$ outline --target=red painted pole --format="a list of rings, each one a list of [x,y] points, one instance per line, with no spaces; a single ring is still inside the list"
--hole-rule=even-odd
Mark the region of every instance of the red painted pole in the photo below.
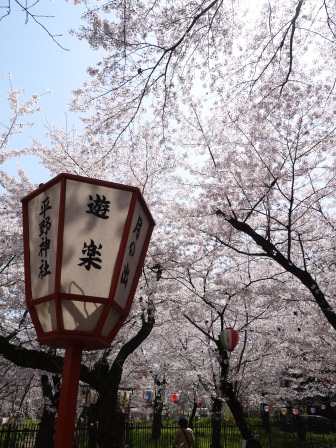
[[[82,347],[78,345],[74,345],[67,348],[65,353],[64,366],[62,378],[62,382],[60,399],[54,444],[54,448],[72,448],[73,446],[77,400],[80,374]]]

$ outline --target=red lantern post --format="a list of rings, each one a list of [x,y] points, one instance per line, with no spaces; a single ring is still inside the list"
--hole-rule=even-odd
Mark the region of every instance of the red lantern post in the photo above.
[[[82,350],[93,350],[109,347],[129,313],[154,225],[154,221],[138,188],[66,174],[61,174],[22,199],[23,211],[24,251],[26,294],[26,301],[37,335],[37,340],[46,345],[66,349],[61,394],[54,447],[59,448],[71,448],[73,443],[74,426]]]

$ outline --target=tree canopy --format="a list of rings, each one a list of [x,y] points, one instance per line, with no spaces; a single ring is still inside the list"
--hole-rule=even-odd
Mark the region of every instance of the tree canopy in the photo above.
[[[75,90],[71,110],[80,114],[84,128],[80,133],[53,125],[48,129],[49,144],[34,141],[34,146],[14,150],[7,145],[20,114],[32,112],[35,99],[20,109],[12,91],[10,98],[14,113],[2,136],[3,158],[20,153],[36,154],[54,176],[64,171],[139,186],[157,223],[132,312],[124,329],[103,359],[109,363],[139,327],[147,309],[155,310],[155,327],[125,364],[123,380],[140,391],[149,381],[163,400],[173,391],[191,389],[204,392],[212,400],[219,398],[233,407],[244,398],[250,398],[256,405],[265,400],[278,404],[323,400],[334,395],[334,344],[336,325],[334,283],[335,175],[335,69],[333,55],[336,41],[335,4],[326,0],[267,1],[252,6],[247,2],[208,1],[90,2],[77,37],[87,40],[92,49],[102,49],[106,54],[96,66],[87,68],[92,80]],[[19,198],[33,188],[22,172],[19,181],[2,172],[1,179],[5,190],[0,199],[2,206],[2,279],[1,288],[4,306],[3,337],[9,341],[15,336],[19,344],[37,348],[24,304]],[[240,344],[230,355],[220,345],[218,335],[228,325],[239,330]],[[84,362],[93,362],[89,356]]]

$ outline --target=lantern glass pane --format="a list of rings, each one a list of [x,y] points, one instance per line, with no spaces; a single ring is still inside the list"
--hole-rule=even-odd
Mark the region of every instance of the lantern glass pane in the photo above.
[[[37,196],[30,201],[28,205],[29,243],[32,300],[47,296],[51,294],[55,291],[55,282],[56,260],[57,238],[59,217],[60,195],[60,182]]]
[[[138,201],[135,208],[130,231],[124,256],[121,268],[121,272],[115,296],[115,302],[119,305],[124,308],[127,306],[127,301],[133,282],[136,271],[149,227],[149,221],[139,201]]]
[[[56,318],[56,314],[55,305],[54,301],[50,301],[48,302],[42,303],[35,306],[35,307],[39,321],[41,325],[43,332],[47,332],[54,331],[57,329]]]
[[[104,305],[90,302],[63,300],[62,305],[63,324],[65,330],[74,330],[86,332],[93,332],[95,329],[102,312],[104,308]]]
[[[100,335],[104,336],[102,337],[108,338],[111,333],[115,327],[121,317],[121,314],[116,311],[115,309],[111,308],[109,312]]]
[[[112,277],[131,200],[132,192],[93,184],[89,184],[67,179],[66,184],[65,212],[61,280],[61,292],[65,293],[95,297],[108,298],[112,281]]]

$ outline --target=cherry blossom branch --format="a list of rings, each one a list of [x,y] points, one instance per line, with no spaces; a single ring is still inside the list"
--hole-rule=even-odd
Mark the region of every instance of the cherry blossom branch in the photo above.
[[[274,244],[267,240],[250,227],[246,222],[243,222],[234,217],[226,215],[225,213],[218,209],[215,214],[223,217],[227,223],[240,232],[244,233],[249,236],[258,246],[262,248],[266,256],[273,260],[288,272],[298,279],[310,292],[313,296],[315,301],[326,318],[333,328],[336,330],[336,315],[332,307],[328,302],[324,294],[317,283],[313,278],[309,272],[298,267],[285,257],[281,253]]]
[[[284,81],[281,85],[280,92],[280,96],[282,92],[289,79],[290,75],[292,71],[293,63],[293,53],[294,39],[294,35],[296,27],[296,22],[298,18],[303,4],[303,0],[299,0],[298,4],[296,8],[295,14],[287,31],[280,45],[284,45],[284,40],[289,30],[291,30],[289,44],[289,64],[288,69],[285,80]]]
[[[327,18],[327,23],[328,27],[330,30],[335,40],[336,36],[336,31],[335,33],[336,26],[335,22],[332,19],[330,14],[329,13],[329,9],[327,5],[326,0],[323,1],[323,2]],[[332,25],[335,28],[333,29],[332,30]]]
[[[28,6],[24,6],[19,0],[14,0],[16,4],[22,8],[22,9],[26,14],[26,18],[25,23],[27,24],[28,23],[28,19],[30,18],[35,21],[36,24],[40,26],[57,45],[61,48],[66,51],[70,50],[64,47],[58,42],[56,38],[62,36],[61,34],[59,35],[55,35],[50,33],[50,32],[47,28],[38,18],[43,17],[41,18],[46,18],[55,17],[53,16],[45,15],[41,15],[33,14],[28,10],[40,2],[37,0],[35,2]],[[0,21],[7,16],[11,14],[11,0],[8,0],[8,2],[7,6],[1,6],[1,8],[6,9],[7,9],[7,12],[0,17]]]

